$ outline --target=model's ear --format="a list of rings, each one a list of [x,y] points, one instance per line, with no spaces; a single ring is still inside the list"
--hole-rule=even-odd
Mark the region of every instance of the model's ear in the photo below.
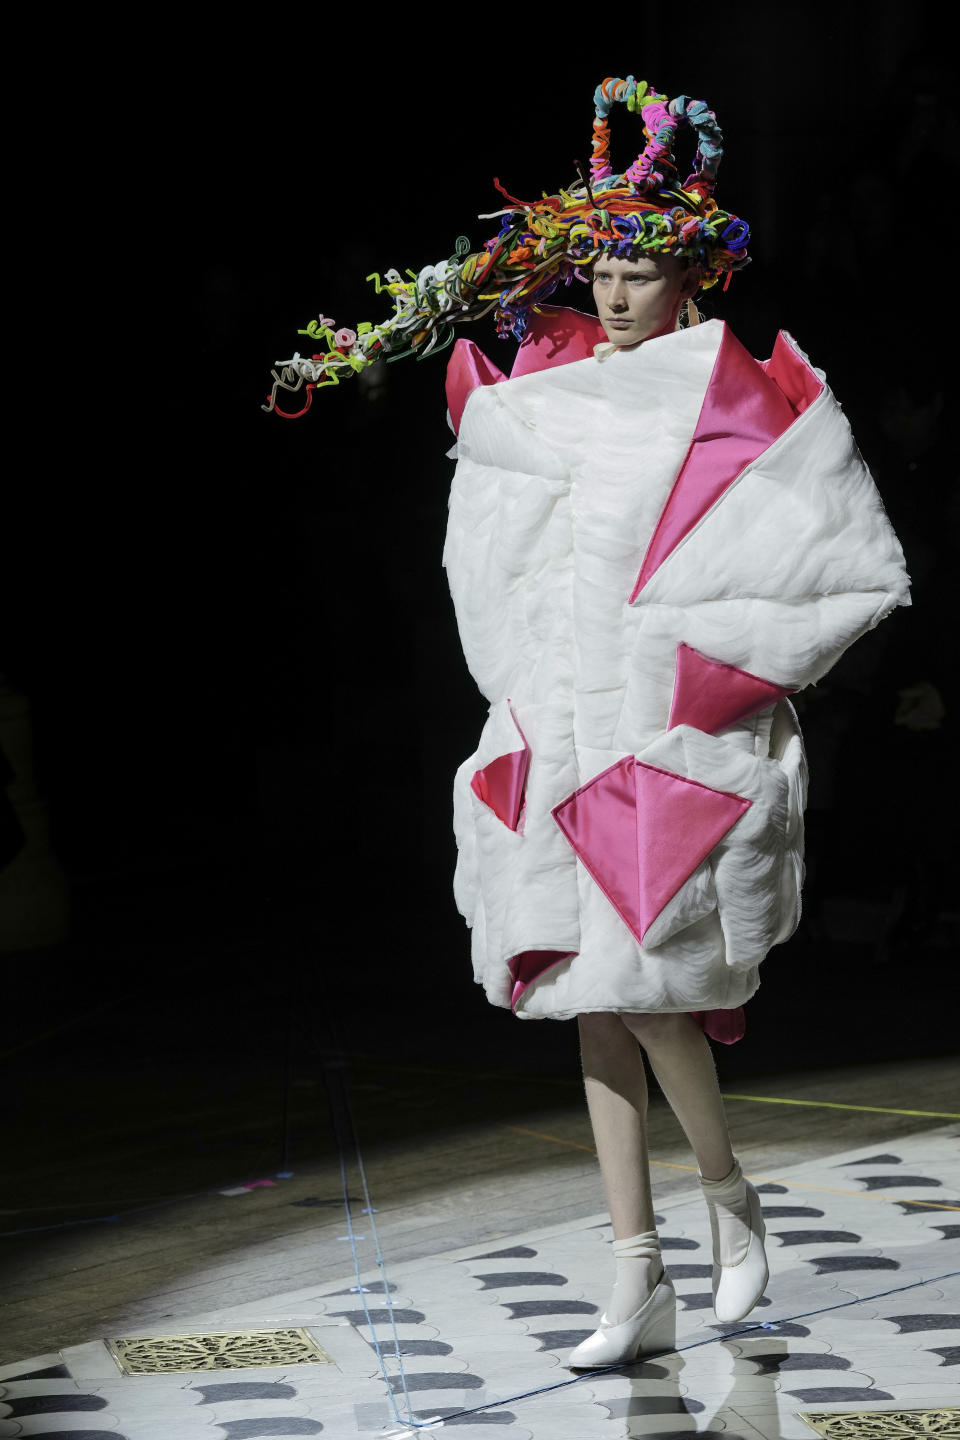
[[[694,264],[690,266],[684,279],[681,291],[681,299],[684,300],[692,299],[700,287],[702,278],[700,267]]]

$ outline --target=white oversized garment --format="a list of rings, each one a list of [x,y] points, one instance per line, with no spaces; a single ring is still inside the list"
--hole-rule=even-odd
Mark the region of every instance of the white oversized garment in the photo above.
[[[910,596],[902,552],[839,406],[819,373],[783,331],[766,367],[751,359],[723,322],[713,321],[641,344],[491,383],[489,361],[463,407],[444,558],[466,661],[491,710],[475,751],[457,771],[454,795],[457,905],[472,929],[473,966],[490,1001],[525,1017],[569,1018],[583,1011],[705,1011],[734,1009],[754,993],[764,955],[794,932],[799,916],[807,769],[796,715],[786,695],[820,679],[853,641]],[[485,368],[476,347],[461,341],[453,363]]]

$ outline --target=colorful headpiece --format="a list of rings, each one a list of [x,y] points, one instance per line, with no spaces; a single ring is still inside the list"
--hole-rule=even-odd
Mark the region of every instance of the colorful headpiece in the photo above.
[[[749,225],[717,206],[713,196],[723,139],[715,115],[705,104],[682,95],[670,100],[629,76],[626,80],[607,78],[596,90],[590,179],[581,172],[578,184],[533,202],[518,201],[493,181],[510,205],[481,219],[501,218],[500,232],[474,253],[465,237],[458,240],[454,257],[405,276],[393,269],[366,277],[394,300],[394,314],[380,324],[337,329],[323,314],[297,333],[326,345],[323,352],[278,362],[267,410],[295,419],[293,413],[276,408],[277,390],[306,390],[306,404],[294,414],[305,414],[315,389],[334,384],[384,358],[391,362],[414,353],[419,359],[442,350],[454,340],[454,326],[495,311],[498,335],[523,339],[528,313],[547,299],[560,284],[589,280],[589,268],[600,252],[627,257],[640,251],[672,255],[699,267],[702,287],[707,289],[748,263]],[[614,175],[609,160],[609,115],[617,101],[642,117],[646,146],[626,172]],[[673,145],[684,126],[696,135],[693,171],[679,184]]]

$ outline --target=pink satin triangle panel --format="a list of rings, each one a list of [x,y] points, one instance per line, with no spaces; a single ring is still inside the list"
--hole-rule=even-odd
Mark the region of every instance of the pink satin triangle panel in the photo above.
[[[530,316],[526,333],[516,355],[511,371],[511,378],[593,357],[594,346],[607,338],[598,317],[564,307],[546,306],[540,313],[533,312]]]
[[[568,842],[611,903],[639,939],[639,884],[637,866],[637,838],[636,794],[633,772],[634,756],[626,756],[595,777],[554,808],[552,814]]]
[[[796,411],[773,377],[754,359],[726,326],[690,447],[650,541],[629,603],[634,603],[643,587],[685,536],[694,528],[746,467],[768,448],[796,419]]]
[[[711,1010],[703,1012],[693,1012],[693,1018],[710,1038],[724,1044],[732,1044],[741,1039],[745,1033],[746,1025],[744,1008],[740,1006],[732,1009]]]
[[[522,951],[508,960],[508,968],[511,976],[515,982],[511,998],[511,1008],[514,1010],[528,987],[550,969],[568,959],[575,957],[577,952],[563,952],[545,949]]]
[[[471,393],[480,385],[492,385],[508,378],[494,363],[490,361],[473,341],[461,338],[457,341],[453,348],[446,372],[446,399],[454,432],[458,434],[464,409]]]
[[[642,921],[641,939],[652,922],[719,841],[750,806],[750,801],[635,760],[639,911]]]
[[[675,679],[668,729],[685,723],[708,733],[714,733],[749,717],[794,691],[752,674],[729,664],[712,660],[681,641],[677,648]]]
[[[529,747],[511,711],[512,716],[522,743],[522,749],[500,755],[475,772],[470,782],[471,788],[480,800],[511,830],[518,831],[523,807],[524,793],[530,757]]]
[[[553,808],[553,816],[571,847],[639,942],[659,913],[752,803],[746,798],[720,791],[626,756]]]

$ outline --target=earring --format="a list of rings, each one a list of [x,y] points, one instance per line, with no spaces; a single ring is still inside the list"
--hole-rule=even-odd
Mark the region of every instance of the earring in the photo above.
[[[687,327],[698,325],[701,320],[699,312],[692,298],[687,300],[686,305]]]

